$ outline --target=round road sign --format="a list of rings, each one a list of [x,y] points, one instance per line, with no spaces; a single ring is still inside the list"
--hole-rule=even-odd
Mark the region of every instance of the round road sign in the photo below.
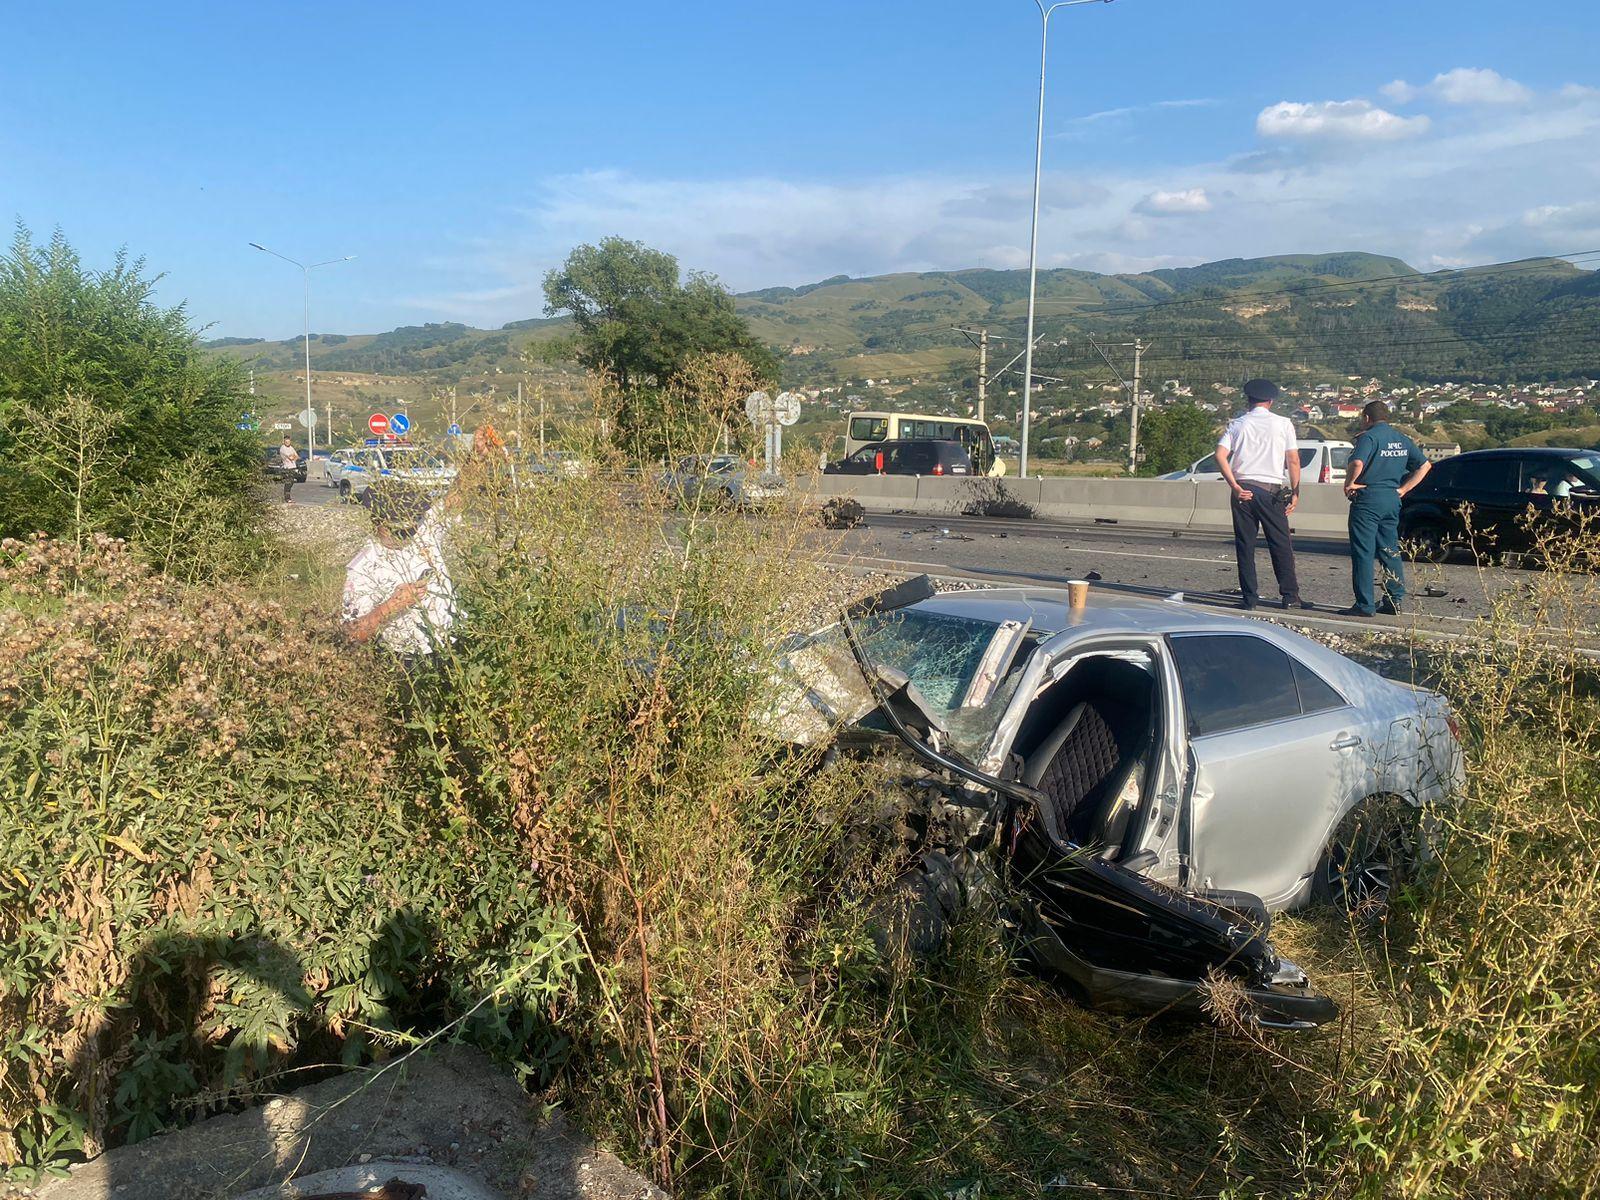
[[[375,412],[369,417],[368,424],[369,429],[373,434],[381,437],[389,431],[390,423],[388,415],[381,412]]]
[[[792,426],[797,422],[800,416],[800,396],[795,393],[786,391],[780,393],[773,402],[773,419],[779,424],[785,426]]]
[[[448,429],[448,434],[453,437],[461,435],[462,431],[461,427],[457,424],[452,423]]]
[[[389,430],[396,435],[405,435],[409,430],[410,426],[409,419],[405,413],[395,413],[389,419]]]
[[[306,408],[297,414],[297,419],[301,426],[305,428],[310,428],[315,426],[317,422],[317,416],[315,410],[311,408]]]
[[[772,397],[765,391],[755,391],[748,397],[745,406],[745,412],[752,425],[758,426],[770,423],[771,419]]]

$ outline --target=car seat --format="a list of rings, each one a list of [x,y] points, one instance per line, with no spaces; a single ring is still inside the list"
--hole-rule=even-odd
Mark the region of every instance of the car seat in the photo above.
[[[1102,857],[1114,859],[1120,851],[1137,798],[1150,737],[1149,712],[1096,699],[1075,703],[1055,730],[1037,746],[1024,763],[1023,782],[1043,792],[1047,801],[1040,814],[1050,838],[1058,844],[1102,848]],[[1139,781],[1132,790],[1128,786],[1137,774]]]

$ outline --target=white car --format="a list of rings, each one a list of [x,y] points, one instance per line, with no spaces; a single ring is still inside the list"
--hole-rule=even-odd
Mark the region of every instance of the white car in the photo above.
[[[1346,468],[1353,445],[1346,441],[1312,440],[1299,440],[1296,444],[1299,451],[1303,482],[1330,483],[1344,483],[1346,476]],[[1215,453],[1197,461],[1187,468],[1160,476],[1160,480],[1202,482],[1222,480]]]
[[[337,488],[343,501],[354,501],[377,479],[408,483],[427,491],[444,490],[455,479],[456,469],[437,454],[422,447],[403,445],[353,447],[334,452],[329,461],[326,481],[328,485]]]

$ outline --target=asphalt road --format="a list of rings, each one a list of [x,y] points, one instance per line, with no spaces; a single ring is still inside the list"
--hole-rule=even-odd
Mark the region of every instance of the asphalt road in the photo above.
[[[843,536],[842,553],[857,564],[904,572],[952,573],[1003,583],[1056,585],[1097,572],[1105,582],[1152,589],[1164,595],[1179,591],[1238,594],[1231,537],[1206,532],[1183,532],[999,518],[869,514],[863,526]],[[1403,618],[1375,618],[1370,625],[1408,628],[1415,622],[1439,631],[1471,633],[1498,594],[1527,587],[1528,572],[1456,562],[1441,565],[1407,564],[1410,600]],[[1319,606],[1317,616],[1330,618],[1352,602],[1349,559],[1344,541],[1299,536],[1295,545],[1302,595]],[[293,487],[295,505],[319,506],[339,504],[338,491],[315,480]],[[1263,544],[1257,551],[1258,574],[1264,597],[1277,596],[1270,563]]]
[[[985,518],[868,515],[864,526],[846,535],[844,553],[865,562],[933,572],[949,571],[1016,583],[1056,584],[1097,571],[1103,580],[1160,590],[1237,594],[1237,575],[1231,537],[1208,533],[1126,529],[1107,525],[1076,526],[1044,521]],[[1375,624],[1408,624],[1412,614],[1432,627],[1468,629],[1488,612],[1492,598],[1505,590],[1526,587],[1527,573],[1454,562],[1442,565],[1408,564],[1409,612],[1404,619],[1378,619]],[[1346,544],[1328,538],[1296,538],[1297,564],[1303,598],[1316,602],[1323,615],[1331,615],[1352,603],[1351,570]],[[1276,598],[1276,586],[1264,543],[1256,556],[1262,595]]]

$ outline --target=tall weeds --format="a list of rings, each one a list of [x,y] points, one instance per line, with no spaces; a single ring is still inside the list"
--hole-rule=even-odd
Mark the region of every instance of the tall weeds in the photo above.
[[[1398,928],[1374,971],[1392,1003],[1391,1023],[1349,1098],[1350,1114],[1333,1145],[1341,1190],[1360,1196],[1585,1196],[1600,1190],[1600,859],[1600,691],[1593,634],[1600,584],[1590,572],[1600,540],[1591,529],[1575,543],[1544,538],[1539,556],[1548,566],[1498,595],[1480,635],[1437,660],[1438,683],[1465,722],[1469,769],[1460,802],[1438,813],[1438,861],[1398,915]]]

